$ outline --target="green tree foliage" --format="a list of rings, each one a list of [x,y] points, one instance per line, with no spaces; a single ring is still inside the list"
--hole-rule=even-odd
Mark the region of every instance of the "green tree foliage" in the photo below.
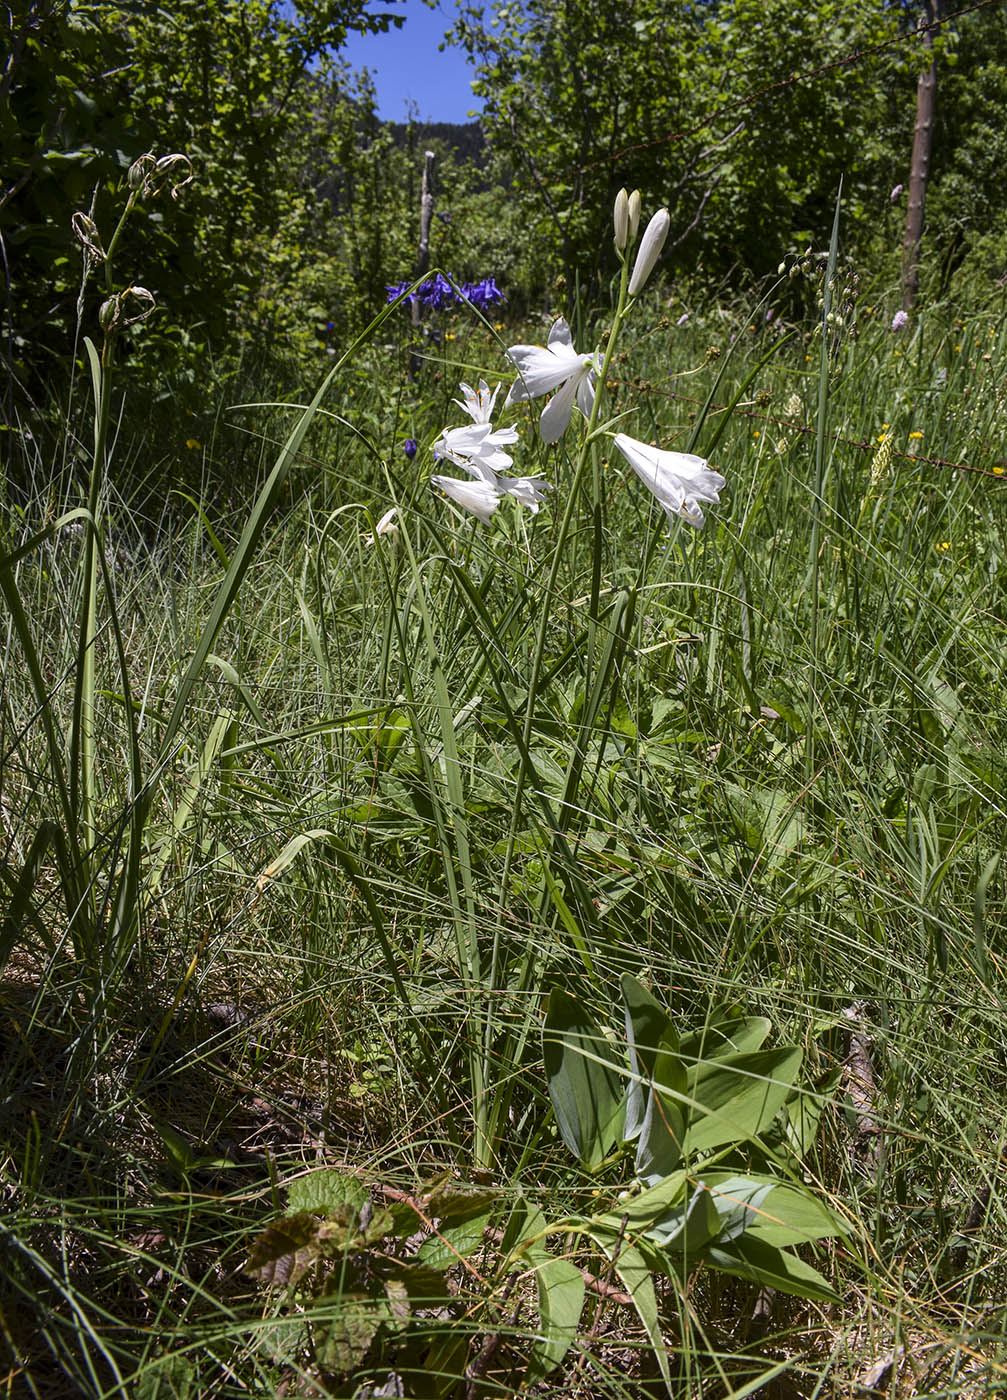
[[[65,355],[72,333],[80,271],[69,233],[73,211],[90,208],[100,229],[127,167],[143,151],[188,153],[197,177],[168,218],[162,204],[149,205],[123,249],[122,264],[136,280],[149,283],[175,326],[199,327],[202,343],[219,350],[237,327],[270,329],[270,318],[257,315],[260,305],[280,302],[300,269],[291,252],[312,243],[322,211],[314,184],[335,125],[352,123],[359,108],[346,91],[345,76],[332,59],[349,30],[382,30],[401,19],[389,11],[370,13],[367,0],[305,0],[293,14],[276,0],[182,0],[167,8],[146,0],[124,5],[21,0],[7,11],[11,58],[5,73],[0,118],[5,170],[0,218],[10,289],[10,336],[22,373],[38,372],[47,355]]]
[[[938,56],[938,78],[936,124],[927,211],[932,233],[939,286],[945,286],[957,268],[989,278],[1002,278],[1007,271],[1007,237],[1003,230],[1007,199],[1002,173],[1007,165],[1007,128],[1003,119],[1007,104],[1007,32],[1002,5],[993,4],[939,30],[934,46]]]
[[[476,63],[487,135],[503,177],[511,180],[536,236],[563,265],[607,269],[611,199],[620,185],[639,186],[669,205],[673,222],[664,265],[720,277],[739,267],[757,275],[775,268],[782,254],[827,229],[839,180],[843,177],[845,238],[875,262],[890,257],[895,225],[886,215],[890,189],[905,178],[912,139],[919,46],[913,35],[918,11],[873,0],[833,0],[798,8],[782,0],[682,0],[674,6],[655,0],[496,0],[490,9],[470,3],[450,35]],[[991,5],[942,28],[935,49],[942,64],[928,246],[958,254],[1002,213],[1002,112],[1007,92],[1007,60],[1001,6]]]

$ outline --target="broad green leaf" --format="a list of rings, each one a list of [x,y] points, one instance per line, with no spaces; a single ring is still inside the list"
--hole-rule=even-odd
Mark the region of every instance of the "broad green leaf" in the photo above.
[[[732,1056],[724,1060],[700,1063],[689,1070],[690,1091],[694,1101],[683,1151],[690,1157],[726,1143],[747,1141],[767,1128],[789,1095],[802,1062],[801,1049],[784,1047],[774,1050]]]
[[[428,1215],[446,1220],[459,1216],[467,1216],[480,1207],[489,1207],[497,1201],[499,1193],[495,1189],[476,1186],[447,1173],[425,1185],[421,1199]]]
[[[757,1285],[821,1301],[837,1302],[842,1300],[819,1272],[796,1256],[755,1237],[749,1232],[722,1246],[711,1246],[704,1254],[710,1265],[722,1271],[742,1277]]]
[[[640,983],[629,974],[624,974],[620,982],[625,1009],[625,1024],[631,1072],[632,1076],[626,1098],[625,1138],[632,1141],[640,1132],[646,1116],[648,1095],[645,1083],[653,1078],[654,1064],[662,1038],[668,1033],[675,1034],[669,1015]]]
[[[768,1196],[774,1191],[775,1182],[755,1179],[726,1173],[704,1173],[703,1182],[708,1188],[719,1218],[720,1226],[718,1234],[719,1242],[726,1243],[742,1234],[761,1219],[760,1209]]]
[[[478,1204],[465,1215],[452,1215],[449,1223],[442,1223],[437,1234],[426,1239],[418,1251],[417,1258],[422,1264],[434,1269],[446,1269],[472,1254],[482,1243],[485,1230],[490,1226],[493,1210]]]
[[[568,1260],[554,1257],[543,1251],[532,1252],[538,1297],[541,1336],[534,1344],[528,1367],[527,1379],[530,1384],[542,1379],[561,1363],[569,1348],[576,1339],[585,1292],[585,1283],[579,1269]]]
[[[645,1232],[648,1239],[672,1257],[687,1264],[712,1240],[718,1237],[723,1223],[712,1194],[700,1182],[686,1205],[659,1218]]]
[[[648,1095],[646,1111],[640,1132],[634,1168],[637,1176],[648,1183],[655,1184],[675,1171],[682,1159],[682,1144],[685,1134],[684,1118],[677,1104],[669,1098],[651,1089]],[[684,1082],[684,1070],[681,1077]]]
[[[329,1280],[327,1291],[316,1302],[312,1312],[315,1334],[315,1348],[318,1361],[325,1369],[338,1374],[345,1374],[356,1368],[363,1359],[382,1323],[397,1324],[392,1302],[384,1295],[341,1289],[336,1276]]]
[[[787,1141],[798,1158],[805,1159],[813,1146],[822,1112],[826,1104],[840,1084],[843,1072],[841,1066],[819,1082],[814,1092],[802,1091],[786,1105],[787,1122],[786,1127]]]
[[[746,1227],[747,1232],[773,1245],[784,1246],[849,1233],[849,1227],[832,1213],[823,1202],[801,1187],[763,1177],[740,1178],[725,1172],[703,1172],[703,1180],[718,1198],[718,1209],[725,1210],[718,1197],[735,1196],[740,1200],[747,1193],[745,1184],[764,1187],[767,1194],[756,1199],[754,1193],[748,1200],[749,1218]]]
[[[565,1143],[583,1165],[590,1169],[597,1167],[620,1139],[622,1130],[622,1083],[616,1070],[612,1050],[594,1022],[577,1000],[559,988],[551,991],[543,1036],[543,1051],[549,1092],[560,1133]]]
[[[760,1049],[771,1029],[771,1022],[765,1017],[746,1017],[730,1016],[721,1020],[715,1019],[700,1029],[682,1038],[680,1052],[685,1062],[719,1059],[729,1055],[753,1052]]]
[[[608,1235],[618,1235],[622,1230],[622,1221],[626,1220],[625,1235],[632,1237],[648,1229],[658,1220],[669,1213],[680,1201],[684,1201],[687,1188],[687,1175],[685,1171],[678,1171],[650,1188],[618,1204],[617,1208],[589,1221],[589,1229],[593,1232],[596,1227]]]
[[[310,1212],[317,1214],[331,1214],[341,1205],[350,1205],[359,1211],[368,1200],[368,1192],[357,1178],[330,1168],[313,1171],[290,1182],[287,1188],[288,1205],[291,1213]]]

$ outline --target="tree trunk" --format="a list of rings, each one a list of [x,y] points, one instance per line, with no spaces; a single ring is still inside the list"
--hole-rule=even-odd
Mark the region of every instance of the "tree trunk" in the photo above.
[[[429,265],[429,247],[430,227],[434,211],[433,172],[435,153],[427,149],[424,154],[424,165],[421,192],[420,225],[420,234],[415,271],[416,278],[421,277],[427,272]],[[420,324],[420,304],[418,298],[411,303],[413,327],[418,329]]]
[[[929,65],[921,72],[918,80],[916,114],[907,212],[902,261],[902,303],[905,310],[911,310],[917,297],[920,254],[924,225],[926,191],[931,155],[937,84],[936,64],[932,56],[933,44],[933,28],[927,27],[923,34],[923,43],[931,55]],[[926,0],[924,8],[924,21],[927,26],[933,25],[940,0]]]

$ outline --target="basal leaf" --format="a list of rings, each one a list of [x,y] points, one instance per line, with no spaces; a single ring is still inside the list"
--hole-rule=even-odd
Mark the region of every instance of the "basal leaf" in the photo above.
[[[748,1188],[762,1187],[765,1193],[758,1197],[754,1192],[748,1195],[748,1217],[745,1230],[754,1237],[776,1246],[785,1246],[849,1233],[848,1226],[834,1215],[823,1202],[801,1187],[763,1177],[740,1178],[727,1173],[704,1172],[703,1179],[718,1198],[718,1209],[724,1210],[721,1197],[745,1198]]]
[[[646,1082],[653,1078],[654,1064],[662,1038],[669,1032],[674,1033],[669,1015],[646,989],[632,976],[625,974],[620,982],[625,1009],[625,1024],[632,1079],[627,1090],[624,1133],[627,1140],[633,1140],[640,1133],[646,1116],[648,1096]]]
[[[577,1000],[559,988],[551,991],[543,1036],[543,1050],[549,1092],[560,1133],[565,1143],[583,1165],[590,1169],[598,1166],[621,1138],[623,1120],[621,1079],[616,1070],[612,1050],[592,1019]]]
[[[711,1192],[701,1184],[695,1188],[687,1204],[660,1217],[645,1232],[647,1238],[669,1255],[687,1264],[712,1240],[718,1237],[723,1225]]]
[[[569,1348],[576,1339],[585,1292],[585,1283],[579,1269],[568,1260],[551,1256],[544,1251],[532,1252],[535,1269],[541,1335],[534,1344],[527,1372],[527,1382],[533,1383],[545,1377],[561,1363]]]
[[[742,1277],[755,1284],[819,1301],[838,1302],[840,1298],[819,1272],[796,1256],[762,1240],[754,1238],[750,1231],[724,1246],[711,1246],[706,1252],[705,1256],[710,1265],[722,1271]]]
[[[622,1233],[631,1238],[645,1231],[684,1200],[687,1187],[687,1177],[685,1171],[678,1171],[647,1190],[618,1203],[617,1208],[594,1218],[589,1222],[589,1229],[593,1232],[596,1226],[610,1237]],[[625,1231],[622,1224],[625,1218]]]
[[[734,1015],[720,1019],[714,1018],[710,1023],[682,1038],[680,1052],[685,1061],[713,1060],[736,1054],[753,1052],[760,1049],[771,1029],[771,1022],[765,1017],[745,1017]]]
[[[657,1301],[652,1274],[644,1256],[638,1249],[622,1244],[615,1257],[614,1268],[625,1290],[629,1295],[646,1332],[662,1375],[669,1398],[673,1396],[667,1348],[661,1333]]]
[[[801,1049],[784,1047],[774,1050],[731,1056],[727,1059],[700,1063],[689,1070],[689,1087],[694,1102],[683,1148],[688,1157],[726,1143],[746,1141],[767,1129],[790,1093],[802,1061]]]

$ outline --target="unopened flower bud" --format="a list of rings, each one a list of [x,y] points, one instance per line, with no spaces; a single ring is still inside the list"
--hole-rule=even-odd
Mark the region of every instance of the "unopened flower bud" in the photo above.
[[[621,188],[615,199],[613,214],[615,248],[621,252],[626,248],[628,236],[629,219],[628,210],[629,197],[626,188]]]
[[[98,315],[99,324],[104,332],[108,332],[116,323],[118,318],[118,300],[115,296],[105,300],[101,305]]]
[[[650,221],[642,239],[628,288],[630,295],[636,295],[642,290],[654,268],[662,250],[670,227],[670,215],[668,209],[664,208],[656,212]]]
[[[150,171],[155,167],[156,161],[154,155],[148,151],[131,164],[127,173],[127,184],[130,190],[137,191],[142,189]]]
[[[639,190],[634,190],[629,197],[628,206],[629,240],[630,244],[635,243],[638,234],[642,197]]]

